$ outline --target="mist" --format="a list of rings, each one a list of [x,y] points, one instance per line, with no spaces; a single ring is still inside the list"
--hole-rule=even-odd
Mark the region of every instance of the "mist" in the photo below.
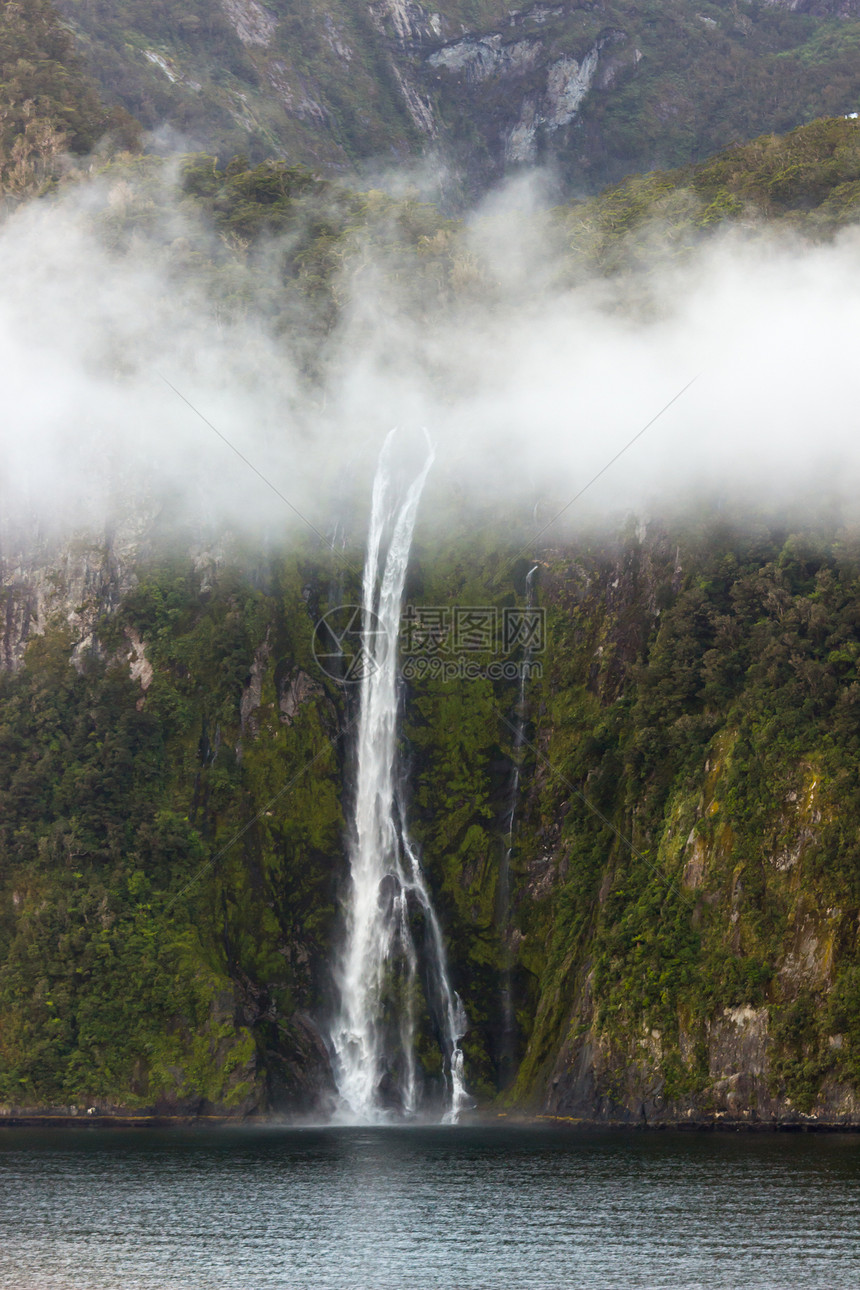
[[[795,237],[740,229],[717,235],[675,260],[653,225],[620,285],[596,274],[571,280],[557,273],[559,256],[577,252],[550,237],[536,214],[540,190],[519,184],[494,194],[457,233],[466,287],[445,302],[403,273],[391,275],[370,246],[356,243],[339,285],[340,317],[309,378],[302,316],[278,334],[263,296],[240,312],[219,310],[203,282],[176,268],[189,250],[215,244],[215,235],[177,199],[154,223],[136,222],[127,237],[110,236],[112,211],[140,197],[125,180],[81,183],[60,197],[22,207],[0,227],[0,343],[4,356],[1,501],[5,528],[61,536],[177,514],[192,526],[285,542],[319,531],[326,538],[338,517],[360,523],[379,446],[391,425],[429,433],[437,452],[421,523],[483,523],[489,507],[499,524],[546,519],[581,495],[552,532],[631,514],[654,516],[709,505],[853,512],[860,471],[860,441],[856,428],[856,337],[860,328],[860,234],[850,229],[828,245],[812,246]]]

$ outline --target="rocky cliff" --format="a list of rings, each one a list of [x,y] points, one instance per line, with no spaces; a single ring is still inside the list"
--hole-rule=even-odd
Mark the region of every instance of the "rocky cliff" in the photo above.
[[[337,711],[303,661],[309,636],[301,575],[282,565],[267,572],[267,587],[210,547],[179,559],[154,554],[138,536],[136,547],[86,544],[4,564],[0,745],[3,768],[0,1070],[6,1107],[40,1106],[62,1112],[238,1113],[268,1105],[310,1110],[326,1092],[328,1059],[309,1013],[330,988],[325,970],[341,844]],[[312,762],[314,774],[285,797],[282,758],[288,747],[288,788]],[[241,856],[239,886],[228,869]]]
[[[727,144],[770,130],[786,130],[820,115],[855,111],[860,93],[856,54],[860,25],[853,3],[704,5],[685,0],[641,6],[622,0],[530,5],[514,11],[494,0],[450,0],[438,7],[397,0],[355,5],[335,0],[295,8],[285,0],[195,0],[181,12],[154,0],[124,0],[123,5],[62,0],[59,5],[107,102],[120,104],[166,141],[259,158],[271,156],[344,172],[373,159],[375,170],[429,153],[453,169],[448,197],[474,195],[517,166],[546,164],[577,192],[590,192],[632,171],[689,163]]]
[[[856,652],[855,536],[825,537],[808,533],[751,539],[735,533],[729,554],[705,541],[696,552],[666,533],[634,540],[614,558],[548,558],[543,591],[578,663],[565,684],[565,664],[551,663],[551,683],[535,703],[531,809],[519,847],[521,960],[534,976],[536,1010],[516,1090],[553,1115],[650,1121],[859,1122],[852,1034],[856,1010],[858,923],[856,853],[852,826],[856,683],[847,661]],[[527,940],[541,929],[539,953]]]
[[[483,1107],[627,1122],[857,1123],[860,1067],[856,736],[858,727],[858,540],[850,532],[750,532],[718,522],[702,531],[658,526],[535,552],[547,629],[542,674],[528,682],[526,741],[516,753],[517,690],[508,679],[412,679],[406,713],[414,826],[447,935],[452,975],[471,1020],[465,1047],[470,1085]],[[128,587],[108,577],[92,595],[93,618],[74,634],[75,616],[31,617],[30,644],[2,685],[3,846],[0,991],[0,1055],[5,1105],[234,1113],[321,1110],[331,1093],[324,1042],[337,897],[345,876],[340,805],[349,770],[348,701],[312,659],[311,632],[332,591],[325,569],[275,559],[255,574],[230,559],[211,568],[139,562]],[[511,600],[483,562],[424,546],[413,574],[412,600],[437,605],[462,575],[500,609]],[[509,888],[502,886],[512,759],[522,759]],[[39,585],[58,582],[45,570],[15,580],[15,603],[41,604]],[[4,645],[4,657],[19,657],[20,619],[13,615]],[[514,997],[514,1028],[506,1024],[504,990]],[[432,1081],[432,1045],[420,1048]]]

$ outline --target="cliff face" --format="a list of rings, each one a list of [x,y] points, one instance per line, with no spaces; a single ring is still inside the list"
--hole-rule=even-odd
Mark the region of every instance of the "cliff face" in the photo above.
[[[517,685],[488,673],[439,679],[413,670],[406,711],[413,823],[449,942],[451,972],[471,1020],[465,1046],[470,1084],[482,1103],[585,1119],[858,1122],[860,1063],[860,860],[856,843],[860,549],[852,534],[747,532],[720,527],[645,531],[538,553],[539,602],[547,615],[541,674],[528,682],[525,742],[516,753]],[[3,656],[18,667],[2,681],[2,953],[0,965],[0,1067],[5,1105],[126,1107],[177,1111],[320,1110],[331,1093],[323,1035],[330,1007],[335,898],[345,878],[340,801],[348,772],[348,699],[313,660],[312,626],[340,590],[320,565],[273,559],[257,569],[226,559],[124,564],[108,551],[88,551],[31,571],[8,567]],[[497,561],[428,548],[417,554],[410,596],[415,605],[512,604],[493,576]],[[513,758],[521,771],[509,877],[504,878]]]
[[[318,679],[311,677],[305,584],[294,563],[237,568],[211,547],[175,560],[115,537],[103,546],[85,545],[5,561],[0,686],[0,1098],[7,1108],[70,1111],[240,1114],[265,1107],[309,1111],[324,1101],[329,1084],[326,1052],[309,1013],[324,1013],[334,893],[342,869],[338,713]]]
[[[630,1120],[858,1121],[856,1035],[858,920],[858,860],[851,822],[855,805],[857,583],[851,535],[833,541],[808,534],[760,539],[706,537],[695,550],[664,535],[633,540],[614,559],[549,556],[543,588],[556,630],[549,679],[534,704],[533,776],[519,849],[521,964],[528,971],[529,1031],[514,1095],[551,1114]]]
[[[283,0],[193,0],[178,16],[171,7],[142,0],[114,4],[59,0],[106,101],[121,104],[151,129],[168,125],[198,148],[286,159],[344,171],[370,157],[384,165],[427,152],[438,153],[458,173],[461,190],[473,195],[519,164],[547,163],[579,192],[592,191],[630,172],[688,163],[736,140],[772,130],[786,130],[821,115],[848,113],[857,106],[860,84],[855,57],[859,17],[853,2],[706,6],[686,0],[645,7],[620,0],[591,3],[535,4],[513,12],[493,0],[449,0],[438,8],[397,0],[358,5],[332,0],[295,7]]]
[[[29,641],[44,634],[49,627],[67,631],[73,658],[78,663],[99,649],[97,626],[99,619],[115,610],[136,583],[135,565],[140,560],[144,522],[106,531],[99,540],[87,539],[71,544],[33,535],[29,540],[6,540],[0,547],[0,591],[3,618],[2,639],[2,669],[13,673],[21,666]]]

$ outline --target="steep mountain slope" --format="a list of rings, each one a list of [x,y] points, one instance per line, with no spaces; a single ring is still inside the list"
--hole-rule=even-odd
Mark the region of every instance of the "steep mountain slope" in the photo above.
[[[534,5],[514,12],[494,0],[449,2],[436,9],[394,0],[371,4],[333,0],[297,7],[289,0],[195,0],[181,9],[144,0],[107,5],[99,0],[59,0],[107,100],[123,105],[150,129],[169,123],[191,147],[246,153],[253,159],[271,155],[344,171],[369,158],[391,164],[432,148],[453,164],[467,193],[474,193],[517,165],[550,162],[574,190],[593,191],[631,171],[685,163],[764,130],[785,130],[818,116],[853,111],[860,100],[860,13],[850,0],[810,4],[631,3],[627,0]]]
[[[860,1121],[860,885],[857,845],[857,533],[746,531],[719,522],[536,551],[548,627],[542,679],[532,681],[509,906],[500,902],[516,696],[511,682],[414,680],[407,709],[414,825],[448,939],[451,971],[471,1022],[464,1045],[470,1086],[484,1104],[507,1086],[502,1106],[590,1118]],[[98,646],[68,666],[75,633],[59,622],[29,644],[23,668],[1,680],[2,912],[0,919],[0,1088],[5,1106],[126,1108],[173,1112],[319,1109],[331,1092],[321,1031],[329,1011],[336,894],[343,884],[344,697],[314,663],[308,643],[332,582],[326,566],[273,558],[256,571],[197,561],[136,564],[133,587],[98,623]],[[480,561],[454,543],[445,551],[424,547],[413,570],[413,604],[511,603],[511,587],[496,584],[497,555]],[[507,1085],[502,985],[510,971],[516,1006],[515,1083]],[[425,1079],[437,1078],[427,1044]]]
[[[555,656],[536,718],[530,811],[520,842],[520,962],[542,983],[534,1021],[517,1091],[560,1114],[677,1119],[716,1116],[753,1119],[859,1116],[856,1057],[858,866],[856,847],[856,685],[849,660],[857,649],[856,533],[733,534],[717,525],[690,544],[667,533],[629,540],[607,559],[607,550],[548,556],[543,590],[556,623]]]
[[[754,526],[704,511],[692,517],[529,546],[549,624],[541,678],[531,681],[509,884],[504,882],[518,695],[512,679],[411,679],[406,715],[413,821],[448,942],[452,976],[470,1015],[466,1075],[481,1102],[564,1115],[634,1119],[860,1119],[860,863],[857,856],[858,618],[860,583],[856,526],[761,515]],[[4,1107],[242,1112],[323,1108],[331,1091],[324,1041],[344,858],[350,700],[313,661],[312,628],[326,609],[358,596],[358,584],[312,541],[280,552],[203,530],[162,532],[139,516],[54,548],[34,540],[19,549],[4,512],[0,569],[0,1097]],[[377,267],[415,293],[422,318],[461,297],[493,301],[497,284],[458,227],[427,206],[349,192],[278,162],[250,168],[196,155],[180,165],[128,158],[107,168],[87,209],[116,262],[144,253],[148,273],[166,255],[175,292],[192,276],[219,322],[255,303],[300,365],[309,389],[324,388],[328,338],[372,245]],[[775,226],[817,242],[855,218],[860,194],[860,124],[837,118],[731,150],[697,168],[628,181],[598,198],[538,216],[538,237],[560,245],[559,276],[603,273],[610,309],[642,304],[639,231],[658,227],[678,257],[739,214],[754,237]],[[413,605],[509,607],[524,600],[526,557],[502,571],[534,524],[493,513],[480,537],[418,540],[407,593]],[[419,1051],[428,1083],[438,1078],[428,1041]],[[453,519],[471,532],[452,491]],[[517,1026],[504,1015],[508,984]]]
[[[72,38],[61,23],[53,6],[45,0],[25,0],[24,4],[6,3],[0,11],[0,189],[7,198],[18,199],[38,191],[60,171],[63,153],[86,154],[111,130],[128,145],[136,139],[137,129],[125,111],[106,108],[79,61]]]
[[[254,589],[246,576],[199,561],[196,571],[172,560],[130,573],[110,543],[78,552],[42,584],[6,585],[6,620],[79,600],[78,616],[54,618],[28,648],[24,669],[4,678],[0,735],[3,786],[0,1046],[1,1098],[6,1102],[242,1111],[265,1102],[310,1109],[325,1082],[326,1054],[305,1012],[322,1004],[341,840],[335,712],[322,686],[308,675],[310,629],[294,562],[271,567],[267,590]],[[284,757],[300,781],[284,792]],[[245,838],[241,851],[227,844],[234,833]],[[299,775],[312,760],[314,779]]]

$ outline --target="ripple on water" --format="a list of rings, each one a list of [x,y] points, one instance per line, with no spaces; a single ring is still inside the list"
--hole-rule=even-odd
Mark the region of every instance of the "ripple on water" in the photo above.
[[[738,1290],[839,1290],[860,1285],[858,1198],[860,1136],[581,1133],[528,1129],[335,1129],[159,1132],[2,1130],[0,1136],[0,1286],[5,1290],[386,1290],[486,1290],[499,1284],[507,1290]]]

